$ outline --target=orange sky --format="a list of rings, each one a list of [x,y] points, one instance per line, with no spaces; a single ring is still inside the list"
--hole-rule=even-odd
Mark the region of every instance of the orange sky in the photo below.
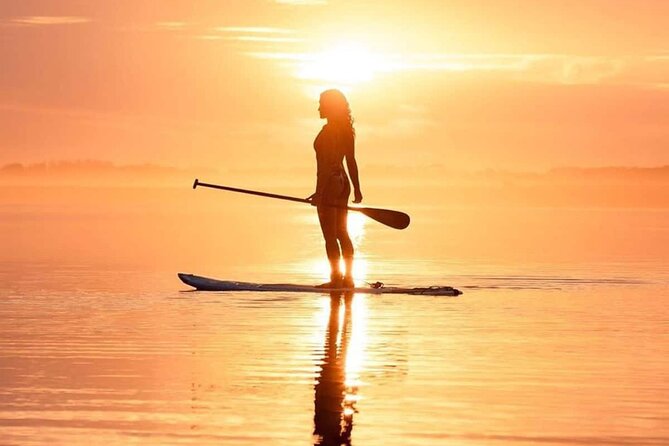
[[[24,0],[4,3],[0,15],[0,163],[69,159],[100,159],[123,163],[155,163],[185,166],[313,166],[312,140],[322,124],[318,119],[316,99],[319,89],[338,85],[348,93],[357,122],[359,164],[422,165],[439,163],[466,168],[542,169],[554,166],[651,165],[669,164],[669,2],[616,0],[544,1],[322,1],[316,0],[105,2]]]

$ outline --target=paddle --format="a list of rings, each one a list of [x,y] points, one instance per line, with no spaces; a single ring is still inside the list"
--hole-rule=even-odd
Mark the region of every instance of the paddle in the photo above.
[[[375,208],[346,206],[345,208],[349,210],[359,212],[378,222],[390,227],[397,229],[405,229],[410,224],[410,217],[405,213],[397,211]],[[248,194],[290,201],[311,204],[309,200],[300,198],[263,192],[237,188],[201,182],[196,178],[193,184],[193,189],[197,188],[198,186]]]

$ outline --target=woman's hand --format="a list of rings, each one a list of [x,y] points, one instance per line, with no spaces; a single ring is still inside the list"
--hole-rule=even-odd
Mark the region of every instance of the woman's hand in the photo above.
[[[361,203],[363,199],[363,197],[361,192],[359,189],[355,189],[354,192],[354,198],[353,203]]]
[[[313,206],[318,206],[320,203],[320,194],[319,194],[316,192],[313,193],[313,194],[306,198],[311,204]]]

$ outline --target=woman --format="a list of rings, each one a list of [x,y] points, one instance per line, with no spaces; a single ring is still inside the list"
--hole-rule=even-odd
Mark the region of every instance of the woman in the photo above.
[[[362,199],[354,150],[355,133],[349,105],[345,97],[338,89],[325,90],[320,96],[319,107],[320,118],[328,120],[314,141],[317,164],[317,179],[316,192],[308,198],[317,208],[319,220],[325,242],[326,251],[331,270],[330,281],[319,286],[325,288],[354,288],[352,272],[354,250],[347,228],[347,204],[351,189],[343,163],[345,158],[354,191],[354,203],[360,203]],[[344,259],[346,270],[343,278],[339,266],[342,255]]]

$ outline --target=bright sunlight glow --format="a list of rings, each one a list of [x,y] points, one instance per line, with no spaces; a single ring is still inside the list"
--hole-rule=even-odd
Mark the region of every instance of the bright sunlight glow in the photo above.
[[[361,45],[352,43],[344,43],[322,52],[311,55],[299,66],[298,77],[304,79],[317,80],[337,84],[355,84],[373,79],[375,70],[379,68],[378,58]]]

